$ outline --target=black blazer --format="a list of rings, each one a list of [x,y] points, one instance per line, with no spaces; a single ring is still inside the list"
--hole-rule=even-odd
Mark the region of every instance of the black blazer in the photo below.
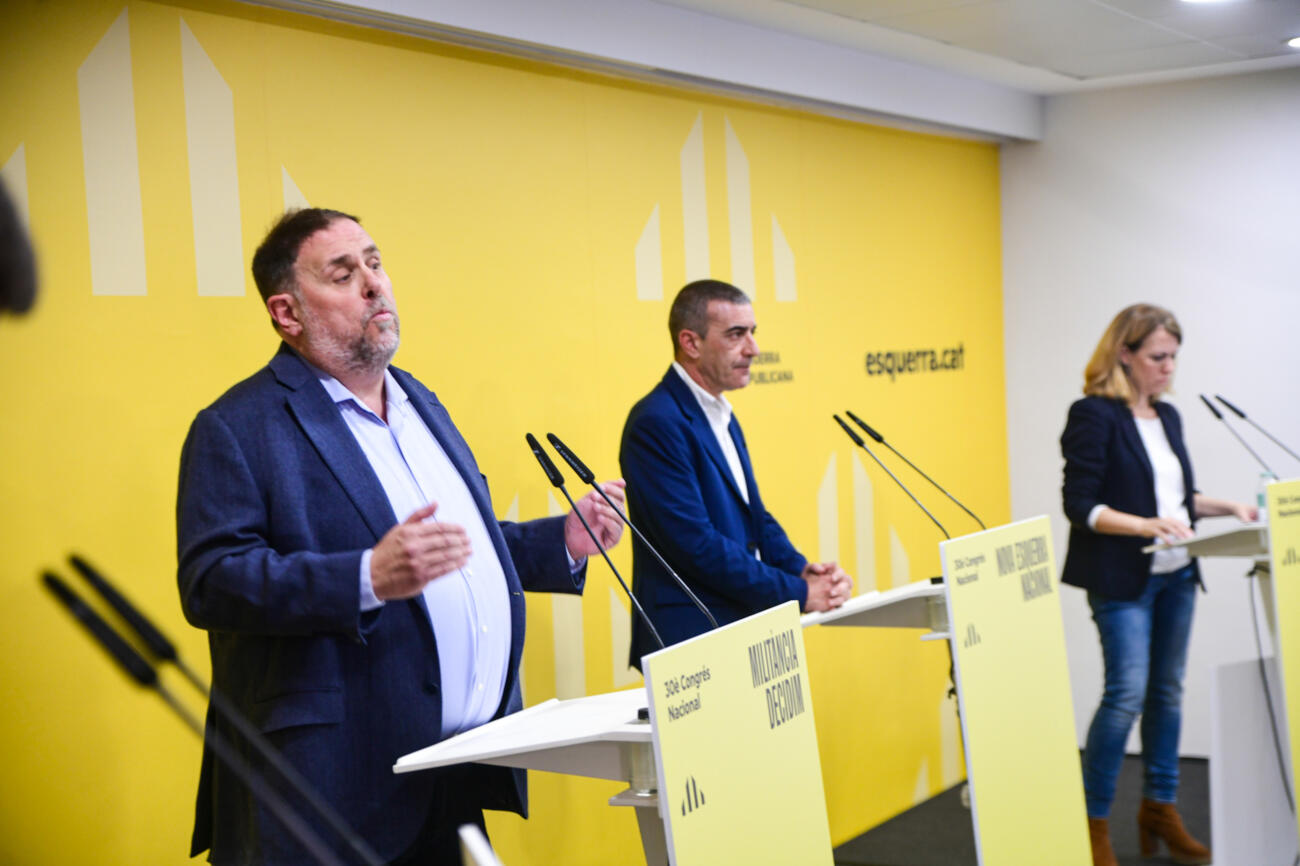
[[[1060,442],[1065,464],[1062,491],[1064,512],[1072,525],[1062,581],[1112,599],[1131,600],[1141,596],[1150,574],[1152,555],[1140,551],[1152,541],[1145,538],[1099,534],[1088,527],[1087,516],[1096,505],[1103,504],[1120,511],[1146,517],[1157,516],[1153,471],[1130,408],[1120,400],[1088,396],[1072,404]],[[1180,417],[1172,405],[1158,400],[1154,405],[1171,446],[1182,467],[1188,515],[1195,521],[1193,470],[1183,441]],[[1201,575],[1194,559],[1197,581]]]

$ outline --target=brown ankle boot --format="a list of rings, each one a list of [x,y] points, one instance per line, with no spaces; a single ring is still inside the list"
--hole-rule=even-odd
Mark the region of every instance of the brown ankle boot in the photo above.
[[[1211,851],[1188,833],[1174,804],[1158,802],[1144,798],[1138,814],[1140,852],[1145,859],[1155,856],[1159,848],[1159,841],[1163,840],[1173,861],[1184,866],[1195,866],[1212,863]]]
[[[1093,866],[1118,866],[1116,857],[1112,848],[1109,835],[1107,818],[1088,818]]]

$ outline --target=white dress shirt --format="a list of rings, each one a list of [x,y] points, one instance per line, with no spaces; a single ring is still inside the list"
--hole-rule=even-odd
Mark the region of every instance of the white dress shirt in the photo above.
[[[320,370],[313,368],[377,475],[399,522],[430,502],[439,503],[433,520],[461,525],[468,534],[472,553],[465,567],[430,581],[422,591],[437,644],[441,678],[442,735],[449,736],[490,721],[501,702],[509,660],[511,637],[511,613],[505,574],[480,512],[465,481],[389,371],[385,371],[386,424],[339,381]],[[366,611],[384,604],[374,596],[370,573],[371,550],[365,552],[360,565],[361,607]]]
[[[747,486],[738,452],[729,430],[729,425],[732,415],[732,406],[723,394],[715,397],[694,381],[680,363],[674,360],[672,367],[688,386],[704,412],[743,499],[748,505],[749,501]]]

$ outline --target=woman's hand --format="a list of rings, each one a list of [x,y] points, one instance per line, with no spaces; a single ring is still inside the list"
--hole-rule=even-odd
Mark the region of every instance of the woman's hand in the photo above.
[[[1244,523],[1251,523],[1257,521],[1259,517],[1259,510],[1257,506],[1236,502],[1231,503],[1231,514]]]
[[[1259,517],[1259,511],[1256,506],[1234,501],[1211,498],[1197,492],[1194,496],[1194,507],[1198,517],[1233,516],[1243,522],[1248,523],[1257,521]]]
[[[1188,525],[1176,519],[1161,517],[1142,518],[1141,535],[1158,539],[1168,544],[1172,544],[1178,540],[1192,537],[1194,533]]]

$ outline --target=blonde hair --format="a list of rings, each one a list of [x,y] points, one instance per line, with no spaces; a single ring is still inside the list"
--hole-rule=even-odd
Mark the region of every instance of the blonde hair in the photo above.
[[[1098,396],[1122,400],[1130,404],[1134,398],[1134,392],[1126,369],[1120,358],[1122,347],[1134,353],[1152,332],[1162,327],[1181,344],[1182,336],[1181,329],[1173,313],[1164,308],[1149,304],[1135,304],[1126,308],[1116,315],[1104,333],[1084,371],[1084,395]]]

